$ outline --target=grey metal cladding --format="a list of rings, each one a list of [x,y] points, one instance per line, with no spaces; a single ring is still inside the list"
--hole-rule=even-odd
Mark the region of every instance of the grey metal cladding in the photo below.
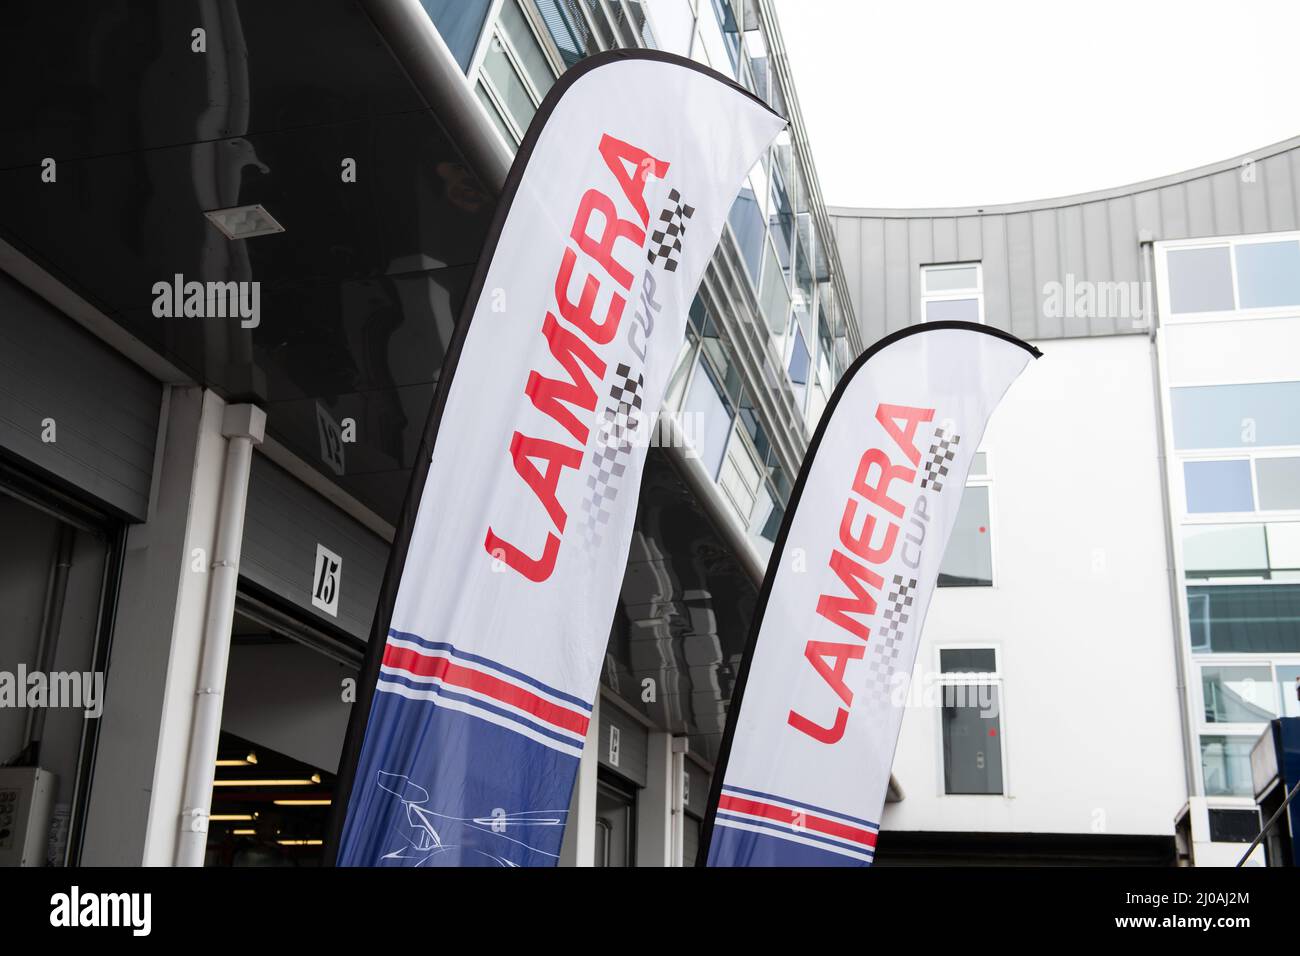
[[[315,619],[334,626],[359,639],[368,640],[388,555],[388,544],[328,501],[308,489],[261,454],[253,456],[239,574],[305,611]],[[337,619],[313,605],[311,598],[318,543],[341,558]]]
[[[864,209],[829,207],[848,291],[866,343],[921,320],[919,278],[921,265],[961,261],[982,261],[986,321],[1028,340],[1143,332],[1142,325],[1125,316],[1053,316],[1044,308],[1046,283],[1074,281],[1136,283],[1143,279],[1139,234],[1147,230],[1156,241],[1300,229],[1300,136],[1219,163],[1141,183],[1062,198],[997,206],[944,209]]]
[[[601,697],[599,712],[599,737],[596,743],[599,764],[612,770],[641,786],[645,786],[647,781],[648,755],[648,731],[644,725],[624,711],[606,695]],[[618,728],[618,764],[611,760],[611,728]]]
[[[116,353],[7,274],[0,272],[0,447],[67,482],[110,507],[140,521],[146,519],[163,390],[159,382]],[[45,420],[52,420],[53,433],[45,431]]]

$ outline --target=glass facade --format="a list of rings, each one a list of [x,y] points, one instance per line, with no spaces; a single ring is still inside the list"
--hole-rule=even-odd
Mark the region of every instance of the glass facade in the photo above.
[[[788,401],[800,414],[793,426],[801,451],[857,349],[859,338],[837,296],[832,268],[834,256],[818,223],[825,220],[805,159],[787,128],[747,176],[730,210],[719,256],[731,260],[748,293],[728,298],[724,307],[739,311],[743,327],[757,327],[764,352],[756,369],[751,354],[734,341],[736,323],[722,321],[703,292],[692,308],[687,337],[666,397],[666,407],[678,414],[688,442],[764,556],[775,539],[791,486],[787,473],[795,459],[781,456],[772,429],[788,429],[792,423],[768,421],[756,387],[772,391],[779,409]],[[737,80],[784,115],[789,115],[780,72],[771,68],[767,35],[756,4],[716,0],[665,0],[646,6],[601,0],[502,0],[493,22],[482,25],[482,42],[460,39],[476,94],[509,147],[516,149],[541,100],[560,72],[599,50],[615,47],[650,46],[687,55]],[[950,277],[956,282],[979,268],[969,266]]]
[[[711,311],[698,296],[690,312],[686,346],[679,360],[677,397],[671,388],[666,403],[677,414],[687,439],[703,465],[719,486],[759,550],[765,557],[774,541],[791,487],[750,393],[742,383],[739,366]]]
[[[512,149],[518,146],[542,99],[556,78],[556,67],[552,56],[548,55],[536,26],[519,0],[504,0],[487,38],[478,70],[476,93],[497,128]]]
[[[1158,341],[1166,374],[1166,432],[1170,449],[1169,486],[1178,543],[1187,652],[1191,661],[1190,702],[1199,741],[1200,783],[1203,796],[1252,799],[1249,750],[1271,718],[1300,712],[1296,679],[1300,672],[1300,412],[1300,361],[1291,377],[1260,381],[1261,356],[1292,351],[1300,333],[1300,235],[1276,233],[1157,244],[1156,266],[1160,300],[1167,304]],[[1231,337],[1233,349],[1224,349],[1222,333]]]

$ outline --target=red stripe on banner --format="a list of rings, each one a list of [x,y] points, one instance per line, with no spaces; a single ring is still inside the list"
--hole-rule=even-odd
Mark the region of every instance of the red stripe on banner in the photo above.
[[[797,832],[794,822],[797,815],[803,818],[803,828],[875,848],[876,835],[868,830],[840,823],[805,812],[777,806],[739,797],[723,794],[719,801],[719,809],[759,816],[789,825]]]
[[[565,708],[503,680],[457,664],[445,657],[428,656],[407,648],[401,648],[390,645],[385,648],[383,663],[424,677],[438,679],[448,684],[465,688],[485,695],[525,711],[555,726],[585,736],[589,722],[588,717]]]

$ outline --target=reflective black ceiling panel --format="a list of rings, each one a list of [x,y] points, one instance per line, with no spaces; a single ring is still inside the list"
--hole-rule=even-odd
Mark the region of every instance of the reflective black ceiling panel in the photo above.
[[[9,39],[26,38],[24,45],[7,44],[0,60],[0,113],[6,135],[0,138],[0,168],[35,164],[47,156],[68,160],[337,123],[422,109],[424,105],[360,7],[351,0],[154,0],[60,0],[6,5],[4,33]],[[195,51],[195,29],[204,29],[204,52]]]
[[[369,20],[353,0],[160,0],[127,2],[21,5],[7,13],[6,34],[39,41],[0,56],[0,235],[190,376],[230,399],[253,400],[268,410],[267,432],[390,521],[395,520],[445,351],[495,208],[495,200],[420,99]],[[258,283],[257,319],[155,315],[156,283],[172,283],[179,274],[183,281]],[[203,213],[209,210],[255,204],[263,206],[286,231],[231,241]],[[341,465],[322,451],[322,422],[350,420],[357,426]],[[55,181],[43,182],[41,161],[55,159]],[[192,50],[196,28],[205,29],[205,51]]]

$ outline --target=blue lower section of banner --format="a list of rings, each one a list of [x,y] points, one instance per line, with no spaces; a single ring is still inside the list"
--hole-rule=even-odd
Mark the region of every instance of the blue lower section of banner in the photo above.
[[[557,864],[579,759],[489,721],[429,702],[381,691],[374,698],[337,860],[339,866],[551,866]]]
[[[797,842],[778,832],[766,833],[733,828],[715,821],[707,861],[710,867],[857,867],[870,865],[870,851],[861,851],[855,856],[846,855],[833,849],[825,849],[803,842]]]

